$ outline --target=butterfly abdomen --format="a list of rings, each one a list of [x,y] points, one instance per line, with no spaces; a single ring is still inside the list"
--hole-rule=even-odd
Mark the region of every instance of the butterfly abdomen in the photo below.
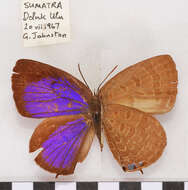
[[[103,143],[102,145],[101,132],[101,105],[100,100],[98,96],[99,95],[94,95],[91,100],[89,104],[90,111],[92,116],[93,121],[95,130],[95,132],[99,141],[101,148],[102,151]]]

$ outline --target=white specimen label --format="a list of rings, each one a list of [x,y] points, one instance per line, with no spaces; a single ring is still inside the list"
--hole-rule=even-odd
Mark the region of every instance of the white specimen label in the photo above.
[[[22,0],[22,14],[23,30],[23,34],[24,46],[28,47],[31,46],[39,46],[44,45],[55,44],[69,41],[70,39],[70,33],[69,10],[69,0]]]

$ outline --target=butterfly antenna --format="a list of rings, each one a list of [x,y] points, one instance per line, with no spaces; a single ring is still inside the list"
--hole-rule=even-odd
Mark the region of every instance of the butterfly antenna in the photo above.
[[[78,64],[78,69],[81,76],[86,86],[90,89],[89,86],[86,81],[82,73],[80,68],[80,64]]]
[[[107,79],[114,71],[118,66],[117,64],[112,70],[104,79],[100,84],[98,88],[97,89],[97,93],[98,93],[100,88],[102,85]]]

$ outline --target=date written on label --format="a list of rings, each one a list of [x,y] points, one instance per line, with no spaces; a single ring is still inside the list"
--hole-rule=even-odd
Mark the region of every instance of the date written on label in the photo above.
[[[25,32],[27,30],[33,30],[31,29],[40,30],[53,29],[57,29],[58,31],[60,24],[61,23],[47,23],[34,25],[30,25],[27,23],[26,22],[24,28]]]
[[[23,9],[22,15],[23,15],[22,19],[23,25],[23,38],[25,46],[34,46],[51,44],[64,42],[69,40],[70,39],[70,35],[69,12],[69,0],[59,0],[55,1],[49,0],[23,0]]]

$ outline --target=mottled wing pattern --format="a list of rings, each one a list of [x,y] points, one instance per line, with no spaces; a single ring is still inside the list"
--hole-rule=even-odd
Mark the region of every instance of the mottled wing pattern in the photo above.
[[[118,162],[124,171],[133,171],[140,170],[148,166],[156,161],[161,155],[166,145],[166,137],[165,132],[161,125],[155,118],[150,115],[135,109],[120,105],[108,105],[104,107],[103,118],[102,122],[103,122],[105,134],[111,151],[114,157]]]
[[[70,115],[88,112],[88,102],[92,96],[92,92],[80,81],[75,78],[71,75],[63,71],[49,65],[34,61],[30,60],[19,60],[13,70],[15,72],[12,76],[12,87],[14,94],[14,99],[18,110],[20,114],[27,117],[40,118],[57,116],[62,115]]]
[[[77,162],[82,162],[86,157],[92,143],[94,135],[94,130],[91,119],[87,119],[84,115],[77,115],[75,116],[65,116],[67,117],[62,116],[51,118],[45,120],[37,127],[32,136],[30,140],[30,152],[33,152],[40,148],[44,149],[38,154],[35,160],[38,165],[49,172],[56,173],[58,177],[58,175],[67,175],[73,173]]]
[[[119,73],[105,84],[101,89],[99,94],[102,101],[104,105],[109,104],[119,104],[135,108],[148,113],[164,113],[170,111],[174,105],[176,99],[177,89],[177,75],[176,66],[172,58],[168,55],[161,55],[146,60],[131,66]]]

